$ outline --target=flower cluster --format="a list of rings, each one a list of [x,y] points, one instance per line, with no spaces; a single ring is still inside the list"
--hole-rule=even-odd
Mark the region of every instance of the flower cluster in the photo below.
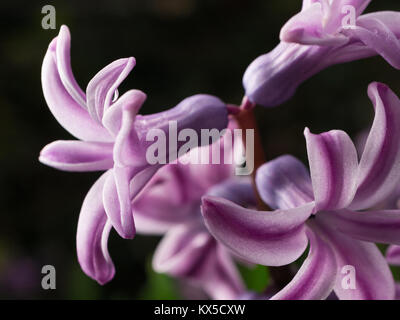
[[[227,104],[213,96],[201,94],[186,98],[174,108],[152,115],[138,114],[147,97],[141,90],[131,90],[118,97],[118,87],[136,65],[134,57],[116,60],[98,72],[83,91],[74,79],[70,63],[70,32],[64,25],[58,36],[50,44],[42,66],[42,87],[47,104],[57,121],[78,140],[52,142],[41,151],[39,160],[48,166],[67,171],[105,171],[86,195],[80,214],[77,232],[77,252],[79,262],[84,272],[102,285],[113,279],[116,270],[106,247],[110,231],[114,229],[123,238],[132,239],[136,233],[164,235],[153,257],[153,269],[194,284],[215,299],[266,298],[275,299],[326,299],[333,291],[338,299],[395,299],[400,290],[394,280],[389,265],[400,265],[400,100],[386,84],[373,82],[367,90],[374,107],[375,117],[364,144],[354,144],[345,132],[338,130],[313,135],[307,127],[304,132],[309,163],[309,172],[300,160],[290,155],[284,155],[263,164],[256,152],[256,173],[251,177],[235,176],[235,163],[215,163],[210,159],[209,164],[183,163],[177,161],[185,157],[210,157],[214,149],[235,157],[235,148],[224,139],[207,141],[196,148],[185,148],[186,155],[176,151],[187,142],[170,136],[170,122],[176,123],[179,130],[191,130],[198,133],[205,129],[232,133],[235,128],[246,128],[243,119],[256,104],[266,107],[277,106],[293,96],[298,86],[304,81],[329,66],[377,55],[381,56],[394,68],[400,69],[400,13],[391,11],[362,14],[371,0],[303,0],[302,10],[287,22],[281,30],[281,43],[270,52],[257,58],[246,70],[243,81],[246,94],[240,107]],[[292,264],[306,252],[307,257],[287,285],[257,296],[247,290],[235,263],[253,264],[278,267]],[[146,156],[151,144],[149,137],[154,130],[164,132],[167,138],[164,156],[170,163],[150,163]],[[352,267],[356,273],[356,282],[350,286],[343,284],[343,271]],[[344,24],[347,15],[354,13],[354,25]],[[388,244],[386,256],[375,243]]]

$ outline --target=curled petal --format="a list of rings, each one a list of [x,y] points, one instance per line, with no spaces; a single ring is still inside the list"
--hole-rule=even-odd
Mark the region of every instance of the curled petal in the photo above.
[[[355,18],[359,17],[360,15],[366,8],[372,0],[335,0],[331,2],[330,7],[326,17],[325,27],[324,28],[327,32],[334,33],[342,27],[342,20],[350,13],[347,9],[351,7],[355,9]]]
[[[322,300],[327,298],[332,291],[336,280],[337,272],[337,268],[335,256],[333,251],[328,244],[324,241],[316,234],[309,229],[307,233],[310,243],[310,248],[308,256],[292,281],[284,288],[271,298],[271,300]]]
[[[73,74],[71,66],[70,57],[70,46],[71,38],[69,30],[66,25],[61,26],[59,34],[57,38],[56,54],[57,66],[59,73],[60,78],[66,90],[70,95],[82,108],[86,109],[86,96],[76,81]]]
[[[353,199],[356,190],[355,185],[358,164],[357,153],[354,145],[346,133],[342,131],[335,130],[317,135],[311,134],[307,127],[305,133],[312,183],[317,211],[323,210],[338,209],[347,207]]]
[[[389,264],[393,265],[400,266],[400,246],[394,245],[393,245],[389,247],[386,253],[386,258]]]
[[[361,14],[368,5],[371,0],[339,0],[331,1],[323,0],[315,1],[311,0],[303,3],[302,11],[290,19],[282,28],[280,37],[282,41],[291,42],[307,45],[332,46],[339,46],[344,45],[350,40],[346,36],[338,32],[342,26],[342,21],[348,13],[345,9],[352,6],[355,10],[355,19]]]
[[[250,178],[246,178],[240,179],[236,178],[232,178],[224,181],[224,182],[217,184],[212,187],[207,191],[207,195],[210,196],[223,198],[231,201],[241,206],[250,207],[254,207],[256,204],[256,199],[254,189]]]
[[[77,236],[77,249],[78,259],[82,269],[90,277],[94,279],[101,284],[107,283],[114,277],[115,269],[107,248],[107,244],[109,233],[111,229],[111,225],[108,221],[102,202],[102,190],[106,179],[110,172],[105,172],[92,187],[88,193],[83,203],[78,223]]]
[[[89,83],[86,90],[87,98],[87,107],[91,117],[101,124],[104,112],[111,104],[115,92],[120,84],[128,75],[134,67],[136,62],[134,57],[118,59],[107,66],[97,73]]]
[[[380,55],[390,64],[396,69],[400,69],[400,41],[398,38],[385,23],[374,16],[370,16],[358,20],[356,26],[344,30],[341,32],[354,40],[359,41],[369,48],[373,50]]]
[[[197,216],[200,210],[200,195],[194,199],[190,196],[186,196],[186,193],[192,193],[186,189],[190,190],[191,186],[187,184],[179,169],[178,165],[167,165],[160,169],[133,202],[133,210],[135,217],[135,222],[138,233],[151,234],[164,234],[171,228],[178,224],[183,223]],[[175,190],[171,195],[170,190]]]
[[[135,127],[135,120],[138,109],[139,109],[144,98],[143,94],[138,93],[138,98],[131,104],[123,106],[121,127],[115,139],[114,152],[114,161],[116,165],[121,167],[128,166],[133,166],[146,165],[145,151],[141,149],[138,136]]]
[[[128,239],[132,239],[135,235],[136,231],[133,215],[132,202],[145,185],[149,182],[151,178],[159,168],[157,165],[145,168],[127,167],[114,167],[111,174],[107,178],[103,191],[103,199],[106,212],[113,226],[121,237]]]
[[[313,222],[312,229],[324,235],[324,239],[329,242],[335,252],[338,266],[338,275],[334,290],[339,299],[344,300],[393,300],[395,292],[393,276],[385,259],[375,244],[357,240],[349,237],[341,232],[336,232],[334,228],[329,221],[324,220],[325,215],[320,213]],[[355,288],[344,286],[347,281],[346,275],[350,275],[346,269],[349,267],[354,271],[355,281]]]
[[[172,229],[165,235],[156,250],[153,260],[153,267],[157,272],[166,273],[173,276],[188,277],[193,277],[200,276],[204,269],[207,256],[215,242],[205,229],[200,224],[194,223],[190,223],[188,224],[183,224]]]
[[[100,171],[109,169],[113,167],[113,159],[112,155],[113,151],[113,145],[109,143],[91,142],[79,141],[56,141],[45,146],[40,154],[39,161],[46,165],[65,171],[80,171],[84,172],[89,171]]]
[[[43,93],[48,106],[53,115],[62,126],[74,136],[78,139],[88,141],[111,142],[112,138],[106,129],[92,119],[86,109],[82,108],[69,93],[65,87],[60,77],[60,71],[58,70],[56,53],[58,45],[58,38],[55,38],[50,44],[47,52],[43,61],[41,77]],[[65,65],[65,61],[61,64]]]
[[[324,13],[323,7],[320,2],[315,2],[306,7],[299,13],[293,17],[285,24],[281,30],[280,37],[282,41],[299,43],[305,45],[330,45],[335,46],[342,45],[348,42],[348,38],[340,34],[332,34],[328,33],[330,30],[326,28],[326,24],[322,22],[327,19],[324,17],[331,12]]]
[[[303,224],[311,214],[314,204],[312,203],[299,208],[269,212],[256,211],[243,208],[229,201],[224,199],[206,196],[202,201],[202,213],[207,227],[213,236],[220,241],[238,256],[249,262],[265,265],[274,266],[278,266],[291,263],[299,257],[305,249],[307,245],[307,238],[305,233]]]
[[[198,190],[197,185],[194,184],[188,171],[189,165],[171,164],[167,164],[156,173],[138,196],[133,202],[133,210],[135,214],[135,222],[138,233],[153,234],[164,234],[172,227],[185,222],[198,216],[200,212],[200,198],[205,190]]]
[[[369,21],[375,21],[377,20],[384,24],[392,33],[396,35],[397,38],[400,38],[400,27],[398,23],[398,22],[400,18],[400,12],[392,11],[378,11],[380,12],[376,12],[365,14],[363,15],[358,18],[357,23],[358,24],[362,26],[368,26]]]
[[[146,94],[139,90],[130,90],[125,93],[114,103],[105,111],[103,118],[103,125],[115,136],[118,134],[121,128],[122,118],[124,107],[129,109],[132,108],[132,112],[135,116],[147,97]]]
[[[217,244],[213,249],[212,258],[213,263],[209,263],[205,279],[201,282],[204,289],[213,300],[235,300],[245,292],[245,287],[240,275],[233,261],[231,256],[223,246]]]
[[[313,201],[313,194],[310,176],[305,166],[297,159],[289,155],[285,155],[266,163],[257,170],[256,177],[256,183],[259,194],[264,202],[274,209],[287,209],[297,207]]]
[[[360,161],[359,170],[357,181],[358,189],[351,207],[353,209],[363,209],[371,207],[384,200],[394,191],[400,179],[400,102],[398,98],[386,85],[379,83],[373,83],[369,86],[368,93],[374,105],[375,111],[375,118],[371,129]]]
[[[337,230],[344,233],[353,238],[366,241],[373,242],[393,244],[400,244],[400,210],[369,211],[365,212],[355,212],[347,210],[342,210],[340,211],[335,211],[324,213],[324,219],[330,222],[333,227]]]
[[[200,286],[214,299],[234,299],[245,289],[239,274],[231,258],[224,248],[217,244],[215,241],[198,221],[193,221],[173,228],[166,234],[156,250],[153,260],[153,267],[156,271],[183,278],[192,282]]]

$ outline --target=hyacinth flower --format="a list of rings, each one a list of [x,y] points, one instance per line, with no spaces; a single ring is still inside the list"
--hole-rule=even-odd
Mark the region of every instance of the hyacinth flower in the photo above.
[[[293,96],[298,86],[313,75],[330,66],[378,55],[382,56],[388,63],[397,69],[400,69],[400,28],[398,22],[400,18],[400,13],[391,11],[377,12],[361,15],[371,0],[303,0],[302,9],[283,26],[280,33],[281,42],[272,51],[257,58],[248,67],[243,78],[245,93],[251,102],[267,107],[273,107],[281,104]],[[353,13],[355,21],[351,21]]]
[[[245,289],[232,256],[226,248],[215,240],[209,233],[204,224],[200,211],[201,197],[205,195],[211,195],[229,199],[243,206],[255,207],[255,201],[254,192],[250,178],[234,176],[235,164],[215,164],[211,164],[178,163],[170,164],[159,170],[133,203],[138,234],[164,235],[155,252],[153,259],[153,266],[154,270],[189,282],[202,290],[214,299],[235,299],[244,293]],[[193,150],[189,155],[193,159],[204,153],[211,157],[214,148],[220,148],[221,155],[224,150],[224,144],[207,146]]]
[[[107,239],[112,226],[123,238],[133,238],[135,234],[134,215],[131,202],[162,164],[149,164],[146,158],[146,150],[155,141],[147,141],[146,134],[153,129],[162,130],[169,142],[169,121],[176,121],[178,131],[185,129],[194,129],[198,135],[202,129],[214,129],[221,130],[226,128],[228,121],[226,105],[217,98],[207,95],[196,95],[185,99],[175,107],[166,111],[151,115],[139,115],[138,112],[147,96],[139,90],[129,90],[119,98],[116,94],[118,87],[135,65],[135,58],[129,58],[116,60],[97,73],[89,83],[85,93],[78,85],[73,75],[70,63],[70,34],[67,26],[62,26],[59,34],[50,44],[44,59],[42,69],[42,84],[44,96],[50,110],[58,122],[70,133],[80,140],[56,141],[48,145],[41,151],[39,160],[46,165],[65,171],[106,171],[94,185],[87,195],[82,207],[78,224],[77,237],[77,248],[79,261],[84,271],[100,283],[106,283],[114,275],[114,268],[107,250]],[[175,153],[184,142],[177,141],[174,151],[168,142],[165,150],[167,160],[170,152]]]
[[[294,261],[310,246],[308,256],[293,280],[271,299],[325,299],[333,289],[339,299],[393,299],[395,294],[395,284],[387,262],[374,243],[400,244],[400,210],[381,210],[363,211],[383,201],[396,189],[400,176],[400,99],[386,86],[379,83],[371,83],[368,92],[375,109],[375,117],[359,162],[356,149],[346,132],[335,130],[316,135],[306,129],[305,134],[310,170],[310,174],[301,162],[292,156],[283,156],[265,164],[258,169],[256,177],[257,188],[263,200],[276,211],[269,212],[249,210],[224,199],[213,197],[203,197],[202,210],[206,225],[212,234],[237,255],[253,263],[271,266],[282,266]],[[353,290],[342,285],[344,266],[352,266],[356,272],[356,285]]]

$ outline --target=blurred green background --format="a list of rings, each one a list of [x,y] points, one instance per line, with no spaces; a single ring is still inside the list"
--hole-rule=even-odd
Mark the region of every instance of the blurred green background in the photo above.
[[[72,138],[55,120],[47,108],[41,91],[40,74],[41,63],[49,43],[62,24],[69,25],[72,35],[72,64],[75,75],[82,89],[99,70],[112,61],[121,57],[136,56],[137,66],[120,88],[120,93],[134,87],[143,90],[149,96],[141,112],[152,113],[174,106],[185,97],[198,93],[215,94],[228,103],[239,103],[243,95],[241,80],[247,65],[257,56],[270,50],[277,44],[280,26],[301,8],[301,0],[140,0],[84,1],[69,0],[65,1],[0,1],[0,140],[0,187],[1,191],[0,212],[0,298],[59,298],[82,299],[104,298],[165,299],[202,297],[181,283],[151,271],[150,261],[159,238],[138,236],[132,241],[122,240],[114,232],[111,237],[109,247],[117,269],[116,277],[112,282],[102,287],[84,275],[77,262],[75,250],[75,232],[82,200],[99,173],[64,173],[41,165],[37,160],[41,147],[54,140]],[[256,112],[268,160],[287,152],[306,160],[303,130],[306,125],[314,132],[341,128],[353,136],[371,124],[373,109],[366,93],[367,85],[373,81],[385,82],[400,95],[400,74],[380,58],[370,59],[333,67],[319,74],[300,87],[294,98],[278,108],[272,109],[257,108]],[[241,268],[250,289],[261,290],[268,280],[267,269],[260,267],[253,270]],[[57,290],[41,290],[41,267],[46,264],[55,265],[57,272]],[[41,8],[48,3],[56,7],[57,30],[43,30]],[[400,2],[396,0],[375,0],[367,10],[400,10]]]

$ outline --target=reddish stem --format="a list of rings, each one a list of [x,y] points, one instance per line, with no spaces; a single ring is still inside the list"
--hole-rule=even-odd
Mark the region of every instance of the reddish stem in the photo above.
[[[252,173],[252,181],[257,199],[257,209],[260,211],[271,211],[271,208],[262,200],[256,187],[255,178],[257,169],[266,162],[266,158],[254,113],[254,109],[255,105],[249,101],[245,96],[240,107],[230,105],[229,113],[235,118],[242,130],[250,129],[254,129],[254,169]],[[270,276],[273,280],[273,286],[278,290],[282,289],[292,279],[292,273],[289,266],[284,266],[280,267],[269,267]],[[246,146],[246,134],[242,134],[244,146]]]

